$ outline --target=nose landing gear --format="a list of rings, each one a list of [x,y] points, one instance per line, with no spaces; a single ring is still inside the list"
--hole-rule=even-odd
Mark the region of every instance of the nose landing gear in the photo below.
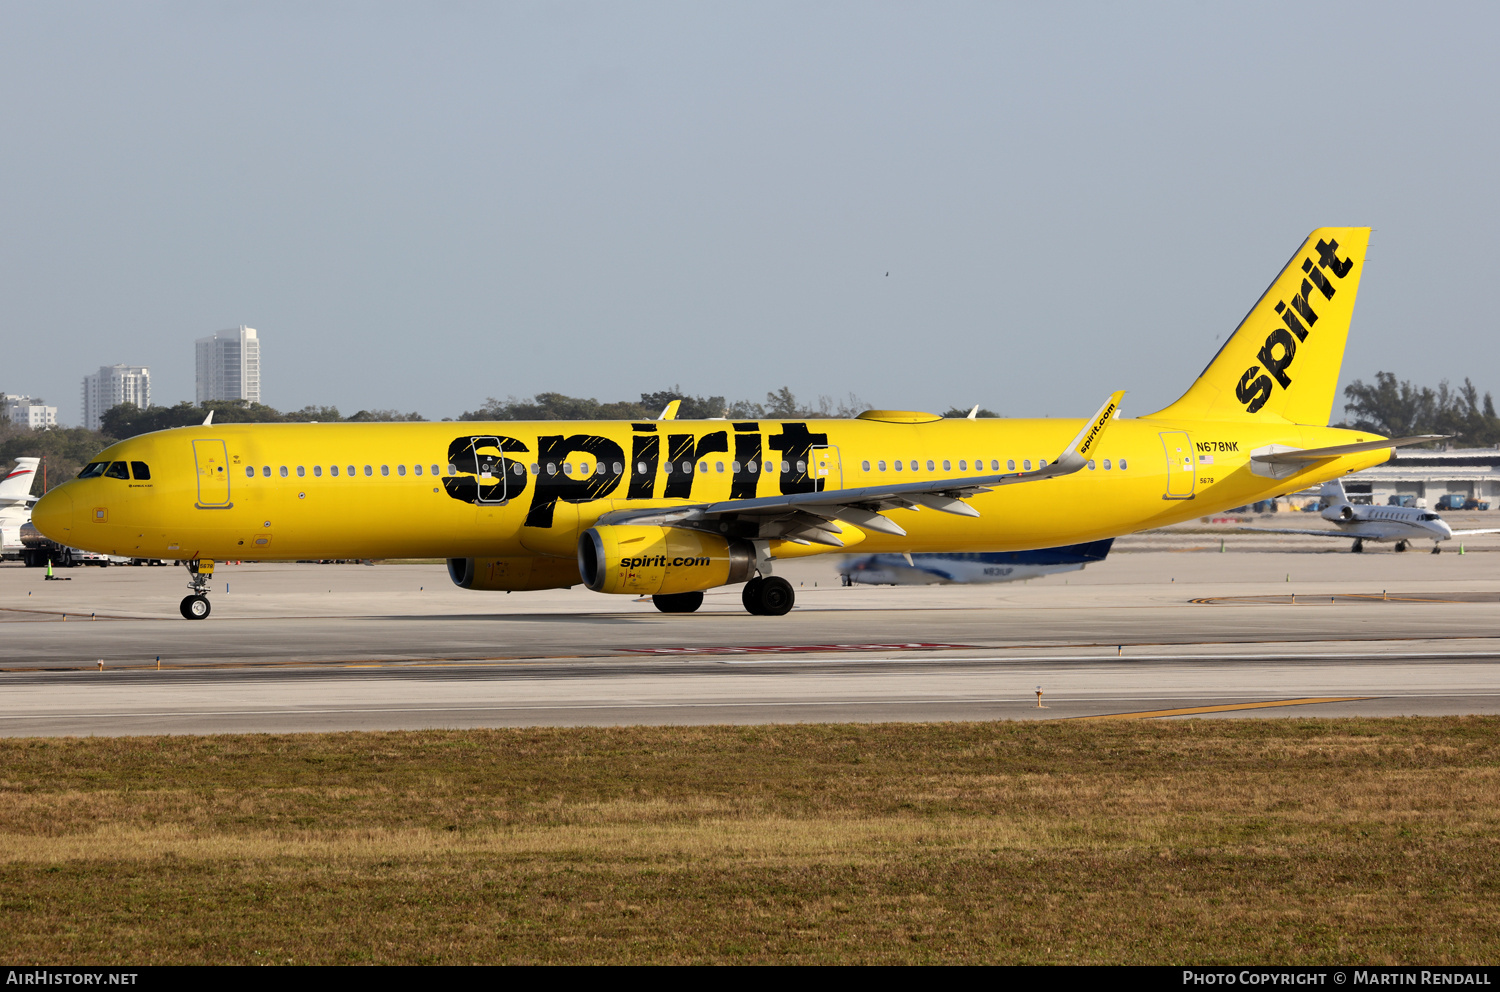
[[[190,574],[190,580],[188,586],[193,592],[182,600],[180,606],[181,615],[186,619],[199,620],[206,618],[210,615],[211,607],[207,597],[209,582],[214,572],[214,562],[209,559],[184,562]]]

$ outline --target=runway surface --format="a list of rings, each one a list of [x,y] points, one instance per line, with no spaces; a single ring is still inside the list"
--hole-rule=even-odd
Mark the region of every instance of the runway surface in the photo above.
[[[1304,551],[1236,553],[1147,550],[1022,586],[842,589],[829,564],[809,563],[783,572],[799,586],[798,609],[783,619],[746,616],[733,589],[712,596],[698,615],[664,615],[641,603],[572,590],[508,596],[458,591],[438,565],[222,567],[207,622],[183,621],[174,612],[184,578],[180,569],[73,569],[71,582],[42,583],[36,570],[0,568],[0,735],[268,732],[518,725],[1080,718],[1136,714],[1145,718],[1500,713],[1500,554],[1357,556]]]

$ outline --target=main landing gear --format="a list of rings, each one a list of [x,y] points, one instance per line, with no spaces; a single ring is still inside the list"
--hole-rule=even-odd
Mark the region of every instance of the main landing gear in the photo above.
[[[1364,549],[1363,540],[1356,538],[1351,549],[1351,553],[1362,553]]]
[[[1408,550],[1408,545],[1406,541],[1402,540],[1403,541],[1397,541],[1394,547],[1394,551],[1399,552],[1404,552]]]
[[[742,601],[747,611],[753,615],[770,616],[783,616],[792,609],[795,599],[795,593],[789,582],[777,576],[753,577],[745,586],[742,593]]]
[[[213,575],[214,563],[211,559],[184,562],[190,574],[190,580],[188,586],[194,592],[182,600],[180,606],[181,615],[186,619],[195,620],[205,619],[210,615],[211,607],[207,597],[209,581]]]

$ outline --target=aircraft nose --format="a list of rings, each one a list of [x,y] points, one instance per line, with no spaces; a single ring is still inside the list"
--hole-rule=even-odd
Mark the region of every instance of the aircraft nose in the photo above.
[[[64,545],[70,544],[71,530],[73,519],[73,505],[71,495],[59,487],[41,497],[32,509],[32,523],[41,534],[51,540]]]

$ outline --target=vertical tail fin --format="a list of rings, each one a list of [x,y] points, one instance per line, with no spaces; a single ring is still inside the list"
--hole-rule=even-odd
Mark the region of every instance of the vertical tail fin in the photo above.
[[[0,481],[0,504],[23,502],[27,499],[36,477],[35,471],[40,461],[38,457],[25,457],[16,459],[16,465]]]
[[[1370,228],[1322,228],[1312,232],[1188,391],[1176,403],[1150,416],[1166,419],[1219,420],[1283,420],[1297,424],[1323,426],[1329,421],[1369,237]]]

